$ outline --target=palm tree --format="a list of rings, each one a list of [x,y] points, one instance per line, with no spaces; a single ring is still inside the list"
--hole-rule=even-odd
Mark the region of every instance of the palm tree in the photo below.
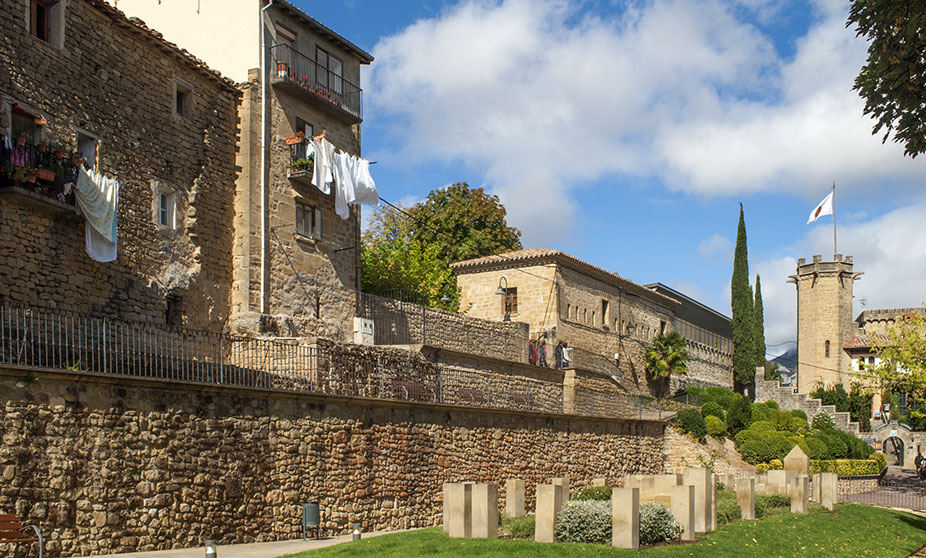
[[[658,334],[653,341],[653,346],[648,349],[645,354],[645,368],[647,375],[661,391],[668,387],[668,380],[671,375],[683,375],[687,373],[687,365],[689,358],[686,339],[675,330],[667,334]]]

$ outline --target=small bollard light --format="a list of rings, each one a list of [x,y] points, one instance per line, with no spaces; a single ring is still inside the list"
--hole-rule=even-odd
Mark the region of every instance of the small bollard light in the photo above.
[[[205,542],[205,558],[216,558],[217,554],[216,551],[216,541],[212,539],[207,539]]]
[[[361,534],[360,527],[361,527],[359,523],[353,523],[352,541],[357,541],[361,540]]]

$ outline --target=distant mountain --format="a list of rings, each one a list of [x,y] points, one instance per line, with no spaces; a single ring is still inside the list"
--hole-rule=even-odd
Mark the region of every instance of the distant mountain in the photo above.
[[[798,357],[797,347],[793,347],[769,362],[778,363],[781,370],[781,383],[784,385],[791,385],[796,378]]]

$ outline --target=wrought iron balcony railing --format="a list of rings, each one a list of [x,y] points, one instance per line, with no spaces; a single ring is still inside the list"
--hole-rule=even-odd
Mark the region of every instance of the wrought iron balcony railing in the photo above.
[[[69,205],[75,204],[73,191],[66,193],[64,185],[75,181],[79,157],[47,147],[44,143],[37,146],[13,140],[12,147],[7,147],[4,142],[0,142],[0,189],[17,189]]]
[[[274,62],[270,69],[270,83],[283,83],[297,87],[334,108],[343,111],[358,122],[362,119],[362,89],[313,59],[285,44],[271,46],[271,55]]]

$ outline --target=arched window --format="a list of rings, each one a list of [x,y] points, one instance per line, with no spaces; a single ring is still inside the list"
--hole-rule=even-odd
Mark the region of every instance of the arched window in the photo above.
[[[830,342],[831,341],[827,340],[825,342],[825,356],[827,359],[830,355]]]

